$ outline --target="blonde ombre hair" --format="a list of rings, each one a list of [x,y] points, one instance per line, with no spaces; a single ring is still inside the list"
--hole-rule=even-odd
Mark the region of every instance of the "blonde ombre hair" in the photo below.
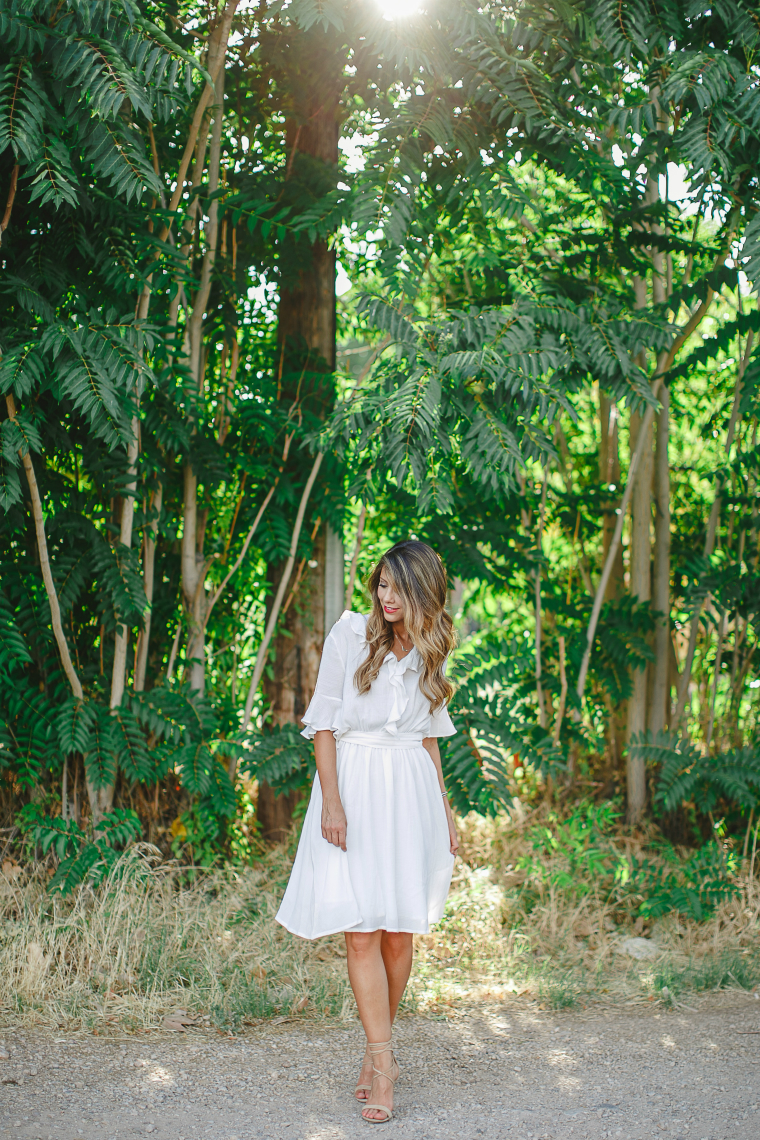
[[[421,541],[407,540],[396,544],[382,556],[375,566],[368,581],[373,607],[367,621],[366,636],[369,650],[367,659],[357,669],[354,680],[360,694],[368,692],[394,642],[393,624],[386,620],[377,594],[380,577],[386,577],[403,602],[405,628],[422,659],[423,668],[419,683],[421,691],[430,702],[431,714],[449,701],[455,690],[444,674],[444,664],[455,643],[453,622],[446,610],[447,577],[441,560],[437,553]]]

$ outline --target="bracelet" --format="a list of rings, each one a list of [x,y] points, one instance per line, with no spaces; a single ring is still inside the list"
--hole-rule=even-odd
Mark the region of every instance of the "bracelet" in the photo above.
[[[441,793],[443,798],[448,798],[448,794],[445,790]]]

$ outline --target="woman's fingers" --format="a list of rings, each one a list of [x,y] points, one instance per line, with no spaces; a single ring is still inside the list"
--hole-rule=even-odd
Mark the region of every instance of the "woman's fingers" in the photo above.
[[[325,840],[331,844],[341,848],[344,851],[346,851],[346,838],[347,828],[345,824],[322,823],[322,835]]]
[[[335,825],[330,832],[330,842],[344,851],[346,850],[346,825]]]
[[[346,850],[346,841],[347,821],[340,801],[332,802],[326,799],[323,805],[322,818],[322,836],[331,844]]]

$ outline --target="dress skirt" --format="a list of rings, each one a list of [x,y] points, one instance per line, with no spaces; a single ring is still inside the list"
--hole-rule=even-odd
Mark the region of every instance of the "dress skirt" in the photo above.
[[[447,820],[435,766],[419,737],[350,731],[337,741],[337,772],[339,789],[347,820],[346,852],[326,841],[321,835],[322,789],[316,775],[290,880],[276,920],[297,936],[312,939],[343,931],[378,931],[425,933],[442,918],[453,868]]]

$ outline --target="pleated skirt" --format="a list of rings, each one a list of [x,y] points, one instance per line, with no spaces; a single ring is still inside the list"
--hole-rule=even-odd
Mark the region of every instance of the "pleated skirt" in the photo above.
[[[376,931],[425,933],[442,918],[453,868],[447,821],[435,766],[418,738],[351,732],[338,741],[337,758],[338,785],[347,820],[347,852],[327,842],[321,835],[322,790],[317,774],[288,886],[276,918],[286,929],[303,938],[314,939],[342,931]]]

